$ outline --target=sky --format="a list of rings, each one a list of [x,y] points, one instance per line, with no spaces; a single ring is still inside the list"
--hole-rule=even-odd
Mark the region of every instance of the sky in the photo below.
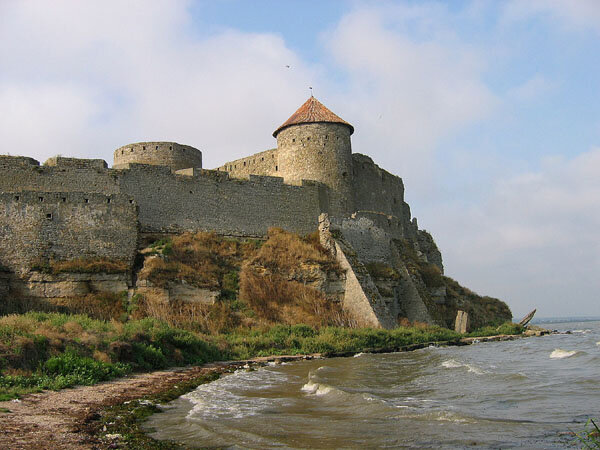
[[[201,149],[207,169],[277,145],[271,133],[308,98],[310,85],[316,97],[355,128],[352,151],[370,155],[380,166],[404,179],[407,200],[421,227],[431,232],[443,254],[446,273],[480,294],[498,297],[508,303],[517,319],[536,307],[540,316],[600,316],[600,0],[474,0],[454,1],[232,0],[196,1],[176,0],[28,1],[0,0],[0,153],[31,156],[42,162],[55,155],[101,158],[112,164],[112,150],[128,143],[153,140],[176,141]]]

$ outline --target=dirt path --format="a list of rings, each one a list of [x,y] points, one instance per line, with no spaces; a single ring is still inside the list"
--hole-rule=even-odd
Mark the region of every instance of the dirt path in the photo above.
[[[91,386],[85,386],[57,391],[47,391],[37,394],[31,394],[18,401],[0,402],[0,411],[9,409],[10,413],[0,412],[0,449],[86,449],[103,447],[99,440],[85,432],[85,425],[98,417],[96,413],[107,407],[168,390],[177,384],[213,372],[224,372],[231,368],[248,364],[265,364],[270,361],[281,360],[290,361],[318,357],[318,354],[308,356],[283,356],[259,358],[245,361],[214,363],[196,367],[173,369],[131,376]]]

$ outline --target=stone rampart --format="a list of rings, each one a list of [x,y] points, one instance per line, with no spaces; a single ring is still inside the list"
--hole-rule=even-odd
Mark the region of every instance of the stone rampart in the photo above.
[[[409,206],[404,202],[404,187],[402,179],[380,168],[370,157],[360,154],[353,154],[353,189],[355,210],[360,211],[373,211],[398,217],[402,219],[406,222],[410,221],[411,215]]]
[[[57,156],[48,159],[44,164],[46,166],[65,167],[69,168],[92,169],[106,169],[108,166],[105,160],[99,159],[90,159],[70,158],[66,158],[61,156]]]
[[[129,170],[120,171],[119,184],[122,191],[135,198],[139,206],[139,218],[142,232],[176,232],[200,230],[215,231],[221,234],[243,236],[265,236],[269,227],[275,226],[298,233],[308,233],[316,230],[320,211],[320,187],[314,183],[301,186],[286,185],[281,178],[262,176],[251,176],[248,180],[221,178],[212,174],[183,175],[171,174],[166,168],[137,165],[130,165]]]
[[[8,170],[13,169],[20,169],[25,167],[36,166],[40,165],[39,161],[29,157],[18,156],[0,155],[0,169]]]
[[[231,177],[240,178],[248,178],[250,174],[259,175],[278,176],[279,169],[278,164],[278,156],[277,149],[270,149],[247,157],[228,162],[219,167],[218,170],[228,172]]]
[[[186,230],[209,230],[224,234],[246,236],[264,236],[269,227],[276,226],[299,233],[307,233],[315,230],[322,203],[328,199],[319,183],[304,181],[301,186],[283,184],[283,178],[265,176],[249,175],[247,180],[231,178],[224,172],[194,168],[182,169],[173,174],[170,167],[140,164],[124,164],[121,169],[107,169],[94,162],[86,165],[86,160],[69,160],[67,166],[61,157],[57,165],[41,166],[27,164],[27,160],[12,157],[6,169],[0,168],[0,192],[17,192],[25,190],[47,192],[84,192],[114,194],[121,193],[134,198],[139,207],[139,218],[141,229],[146,232],[178,232]]]
[[[117,172],[106,168],[106,163],[102,160],[92,160],[69,158],[60,158],[58,165],[47,165],[41,166],[34,160],[30,158],[14,157],[0,157],[0,192],[15,192],[24,190],[54,192],[85,192],[109,194],[115,194],[119,193]],[[67,165],[61,164],[66,160],[70,161]]]
[[[109,195],[75,192],[43,192],[22,191],[10,193],[0,193],[0,265],[19,273],[26,273],[34,264],[45,263],[51,260],[63,260],[105,258],[122,261],[132,265],[136,253],[138,233],[137,208],[133,199],[123,195]]]

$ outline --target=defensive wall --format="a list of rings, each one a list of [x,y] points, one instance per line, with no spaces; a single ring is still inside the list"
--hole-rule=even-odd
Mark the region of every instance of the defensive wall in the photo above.
[[[221,171],[228,172],[232,178],[247,178],[251,174],[256,175],[279,176],[278,158],[277,149],[276,148],[260,152],[247,157],[228,162],[218,168]]]
[[[249,175],[247,179],[233,179],[225,172],[188,168],[173,173],[169,167],[138,164],[126,164],[120,169],[110,169],[94,160],[76,160],[72,158],[57,158],[49,165],[40,166],[38,162],[29,158],[2,156],[0,160],[0,192],[36,191],[47,192],[86,192],[102,194],[123,194],[135,201],[139,208],[139,223],[141,232],[178,232],[190,230],[216,231],[221,234],[241,236],[265,236],[269,227],[275,226],[303,234],[310,233],[317,228],[318,215],[326,199],[325,188],[318,183],[305,181],[300,185],[285,185],[282,178],[276,177]]]
[[[124,194],[133,198],[139,206],[139,218],[141,230],[151,232],[174,232],[199,229],[212,230],[225,234],[247,236],[262,236],[271,225],[301,233],[316,230],[318,214],[329,211],[329,204],[333,202],[330,189],[317,182],[302,181],[298,184],[286,184],[282,178],[253,174],[273,166],[273,161],[277,161],[276,150],[269,150],[244,159],[248,162],[244,174],[191,168],[182,169],[174,172],[167,166],[136,164],[122,164],[120,169],[109,169],[105,161],[61,157],[51,158],[42,166],[34,159],[23,157],[0,156],[0,192],[14,192],[22,190],[56,192],[86,192],[104,194]],[[352,193],[359,214],[368,215],[375,223],[395,236],[415,240],[417,227],[410,220],[410,210],[403,197],[404,187],[401,179],[381,169],[367,156],[355,154],[352,159],[353,184]]]
[[[121,194],[106,195],[86,192],[67,192],[21,191],[0,193],[0,265],[17,273],[27,272],[33,265],[54,260],[70,260],[82,258],[106,258],[132,264],[136,253],[138,234],[137,207],[133,199]]]

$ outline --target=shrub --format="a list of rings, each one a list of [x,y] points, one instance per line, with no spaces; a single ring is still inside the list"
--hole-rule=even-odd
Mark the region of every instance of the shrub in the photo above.
[[[392,267],[384,263],[378,262],[366,263],[366,267],[369,273],[373,278],[378,279],[398,280],[400,277],[399,273]]]

